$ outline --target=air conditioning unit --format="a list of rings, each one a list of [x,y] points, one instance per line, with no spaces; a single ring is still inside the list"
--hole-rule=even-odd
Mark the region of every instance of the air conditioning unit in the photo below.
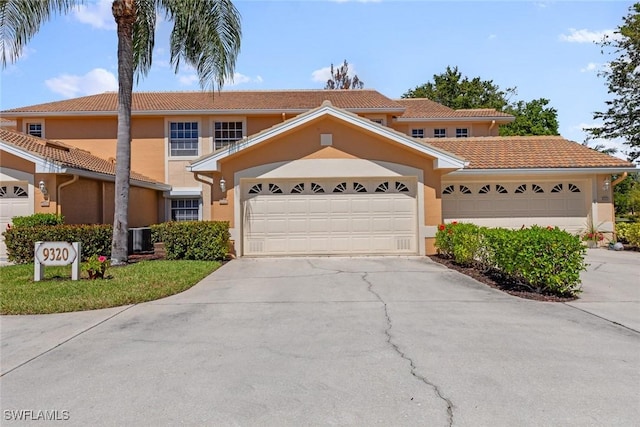
[[[130,228],[128,233],[128,251],[129,255],[133,254],[149,252],[153,252],[153,245],[151,237],[151,229],[148,227],[141,227],[137,228]]]

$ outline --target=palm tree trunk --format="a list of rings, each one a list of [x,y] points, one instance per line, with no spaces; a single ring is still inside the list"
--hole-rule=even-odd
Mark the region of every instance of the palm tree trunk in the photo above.
[[[131,111],[134,67],[133,62],[134,58],[133,51],[133,32],[136,16],[136,9],[135,0],[114,0],[112,4],[112,11],[117,24],[118,46],[118,113],[116,159],[115,194],[115,205],[111,259],[112,265],[122,265],[127,263],[128,257],[128,218],[131,154]]]

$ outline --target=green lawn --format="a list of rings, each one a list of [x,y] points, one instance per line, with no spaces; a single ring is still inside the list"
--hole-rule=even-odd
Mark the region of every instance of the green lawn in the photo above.
[[[81,280],[71,281],[71,267],[46,267],[45,272],[45,281],[33,282],[34,272],[33,264],[5,266],[0,268],[0,314],[39,314],[78,311],[112,307],[154,300],[179,293],[193,286],[206,276],[220,267],[221,263],[213,261],[177,261],[156,260],[139,262],[122,267],[112,267],[107,270],[105,279],[89,280],[83,271]]]

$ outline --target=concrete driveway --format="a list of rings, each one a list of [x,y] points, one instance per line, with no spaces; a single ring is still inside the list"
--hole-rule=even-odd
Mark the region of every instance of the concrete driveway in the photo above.
[[[2,316],[1,402],[4,426],[19,416],[31,419],[49,414],[68,419],[63,425],[359,425],[498,426],[637,426],[640,419],[640,334],[637,327],[639,312],[608,319],[608,314],[639,300],[637,286],[622,298],[607,297],[606,288],[585,290],[585,300],[569,304],[546,303],[523,300],[498,292],[424,258],[326,258],[242,259],[230,262],[189,291],[155,302],[100,311],[40,316]],[[605,259],[599,268],[593,260],[588,274],[619,274]],[[638,273],[640,254],[629,254],[628,273]],[[42,425],[40,420],[25,424]]]

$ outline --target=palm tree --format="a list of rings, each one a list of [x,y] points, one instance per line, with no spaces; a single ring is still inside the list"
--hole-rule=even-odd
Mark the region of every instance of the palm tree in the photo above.
[[[116,158],[115,206],[111,262],[116,265],[127,263],[129,188],[131,153],[131,108],[134,74],[138,77],[146,75],[151,67],[157,13],[162,13],[174,24],[170,38],[171,61],[177,73],[181,62],[193,66],[198,74],[201,88],[220,89],[228,79],[232,79],[238,53],[240,49],[241,32],[240,15],[231,0],[113,0],[112,11],[117,25],[118,45],[118,116]],[[43,23],[56,13],[67,13],[85,0],[0,0],[0,45],[3,66],[19,57],[22,49]]]

